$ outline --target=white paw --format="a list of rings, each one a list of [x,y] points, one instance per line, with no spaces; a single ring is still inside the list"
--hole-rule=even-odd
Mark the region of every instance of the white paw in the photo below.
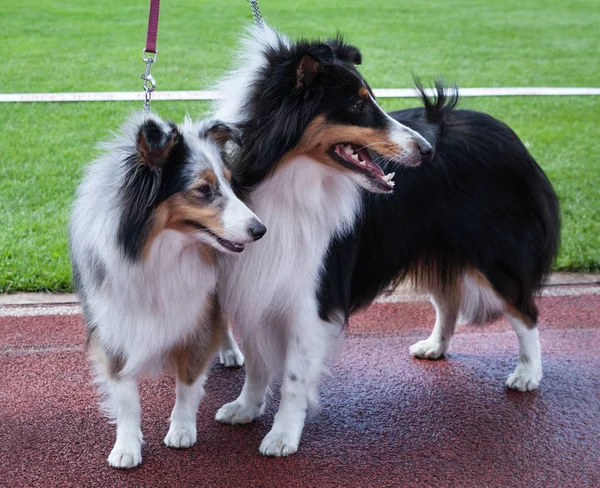
[[[164,440],[165,446],[173,448],[188,448],[192,446],[196,443],[197,437],[196,425],[192,423],[187,424],[183,423],[172,422],[168,432]]]
[[[271,430],[262,441],[259,449],[261,454],[268,456],[287,456],[296,452],[297,452],[299,443],[299,436],[285,431],[277,431]]]
[[[128,469],[139,465],[142,461],[141,450],[141,443],[137,442],[123,443],[120,442],[115,444],[108,458],[109,465],[115,468]]]
[[[512,374],[507,377],[506,386],[511,389],[523,392],[536,390],[538,388],[543,375],[541,368],[526,364],[527,365],[519,364]]]
[[[220,364],[226,367],[239,367],[243,366],[244,362],[244,357],[242,353],[236,344],[234,347],[226,349],[221,349],[219,352],[219,358]]]
[[[218,411],[215,417],[217,421],[230,424],[243,424],[252,422],[256,418],[263,414],[264,406],[264,402],[259,405],[250,406],[243,404],[238,399],[236,401],[223,405]]]
[[[429,338],[417,342],[409,347],[409,351],[412,356],[423,359],[437,359],[443,356],[447,349],[447,343],[442,342]]]

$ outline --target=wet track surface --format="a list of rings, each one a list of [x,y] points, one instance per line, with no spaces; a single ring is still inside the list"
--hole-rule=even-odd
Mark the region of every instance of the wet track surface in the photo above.
[[[484,328],[460,327],[446,359],[439,361],[415,360],[408,355],[408,345],[428,335],[434,319],[433,310],[429,303],[415,302],[377,304],[352,320],[344,345],[322,386],[322,410],[308,419],[298,453],[288,458],[264,458],[257,452],[260,441],[269,430],[279,397],[276,385],[264,416],[248,426],[229,426],[216,423],[213,416],[220,405],[237,397],[243,381],[243,369],[226,369],[215,364],[206,385],[207,395],[198,413],[198,443],[189,450],[172,450],[161,445],[174,399],[174,379],[167,377],[141,382],[144,439],[143,464],[130,472],[111,469],[105,462],[114,441],[114,428],[100,415],[83,350],[85,335],[80,315],[49,315],[0,317],[0,486],[90,486],[365,487],[404,486],[517,487],[600,487],[600,294],[581,295],[539,298],[544,375],[540,391],[526,394],[506,391],[503,382],[516,365],[517,338],[504,320]]]

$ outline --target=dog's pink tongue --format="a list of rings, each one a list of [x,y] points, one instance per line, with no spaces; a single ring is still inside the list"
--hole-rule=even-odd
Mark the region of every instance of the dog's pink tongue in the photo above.
[[[385,174],[383,171],[377,164],[373,163],[369,153],[366,149],[359,149],[357,152],[362,160],[366,162],[370,170],[377,174],[379,176],[384,176]]]

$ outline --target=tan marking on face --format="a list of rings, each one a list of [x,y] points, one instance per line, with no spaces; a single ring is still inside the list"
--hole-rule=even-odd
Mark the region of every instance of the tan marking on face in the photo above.
[[[217,182],[217,177],[213,170],[204,170],[200,175],[198,179],[196,184],[193,185],[198,187],[200,183],[205,182],[212,186],[216,184]]]
[[[362,147],[368,147],[382,156],[391,158],[396,156],[404,150],[401,146],[389,138],[387,130],[331,123],[326,121],[324,116],[318,116],[308,125],[296,147],[282,158],[282,164],[300,155],[306,155],[326,165],[331,166],[340,171],[347,173],[352,171],[341,164],[329,154],[329,150],[335,143],[352,143]]]
[[[370,95],[369,91],[366,86],[361,86],[358,93],[359,97],[365,100],[368,100]]]
[[[231,173],[229,169],[225,168],[224,169],[224,173],[225,179],[229,182],[231,182]]]
[[[227,323],[221,311],[216,295],[211,295],[208,299],[203,315],[198,318],[197,327],[191,334],[170,352],[171,359],[176,367],[179,380],[187,385],[192,385],[206,369],[218,347],[223,343],[227,329]]]
[[[222,209],[202,202],[199,196],[195,195],[194,190],[186,192],[177,193],[159,205],[154,212],[151,229],[142,252],[143,260],[147,259],[152,243],[163,230],[169,229],[184,233],[191,234],[199,230],[192,222],[198,223],[217,235],[223,235],[224,231],[222,220]],[[214,262],[214,251],[211,246],[198,242],[198,247],[203,259],[209,262]]]

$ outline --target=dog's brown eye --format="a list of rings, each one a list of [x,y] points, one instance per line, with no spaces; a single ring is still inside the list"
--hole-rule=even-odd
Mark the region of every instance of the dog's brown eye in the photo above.
[[[361,111],[364,107],[364,100],[359,100],[352,105],[351,108],[354,111]]]
[[[205,197],[209,196],[211,192],[211,188],[210,185],[205,183],[206,184],[202,184],[196,188],[196,190],[201,196]]]

